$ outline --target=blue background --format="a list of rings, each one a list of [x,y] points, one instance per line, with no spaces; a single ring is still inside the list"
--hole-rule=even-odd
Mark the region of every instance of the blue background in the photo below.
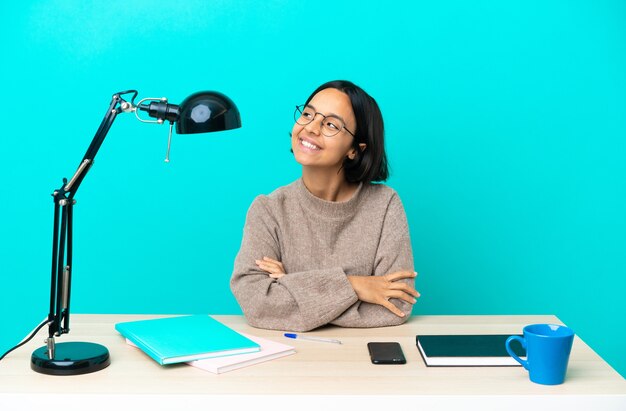
[[[168,127],[142,124],[129,114],[118,117],[76,197],[74,276],[72,306],[74,313],[241,313],[228,285],[247,210],[254,197],[295,180],[301,171],[288,149],[293,110],[319,83],[338,78],[351,79],[376,97],[385,116],[393,186],[403,199],[410,225],[421,296],[415,314],[555,314],[625,376],[626,169],[626,3],[620,0],[386,2],[339,1],[225,1],[94,1],[26,1],[3,4],[0,20],[3,117],[2,129],[1,260],[3,325],[0,334],[0,352],[14,345],[47,315],[53,190],[74,173],[115,92],[133,88],[143,97],[167,97],[176,104],[197,90],[214,89],[229,95],[240,107],[244,128],[219,134],[174,136],[171,164],[163,163]]]

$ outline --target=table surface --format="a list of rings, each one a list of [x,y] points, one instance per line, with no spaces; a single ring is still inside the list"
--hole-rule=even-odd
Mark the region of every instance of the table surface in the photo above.
[[[626,381],[577,336],[572,348],[566,382],[557,386],[542,386],[530,382],[526,371],[521,367],[426,367],[415,345],[415,335],[420,334],[520,334],[524,325],[535,323],[561,323],[557,317],[545,315],[501,316],[414,316],[403,325],[383,328],[357,329],[328,326],[306,334],[341,339],[342,345],[286,339],[281,332],[250,327],[241,316],[216,315],[212,317],[239,331],[293,345],[296,349],[296,354],[218,375],[183,364],[161,366],[137,349],[126,344],[124,338],[114,330],[114,323],[162,317],[167,315],[100,315],[77,314],[72,316],[72,331],[56,341],[89,341],[105,345],[111,353],[111,365],[100,372],[76,376],[50,376],[33,372],[29,366],[31,351],[41,346],[45,331],[40,332],[35,339],[12,353],[0,363],[0,395],[62,393],[66,395],[78,394],[167,395],[342,395],[369,396],[376,395],[447,396],[452,395],[481,396],[608,396],[619,399],[619,404],[626,404]],[[375,365],[370,362],[366,344],[371,341],[396,341],[400,343],[407,359],[407,365]]]

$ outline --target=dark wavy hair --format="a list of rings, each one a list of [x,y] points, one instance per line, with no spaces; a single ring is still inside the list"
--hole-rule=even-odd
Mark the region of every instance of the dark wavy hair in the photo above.
[[[343,80],[334,80],[321,85],[310,95],[305,104],[309,103],[316,94],[325,89],[334,88],[344,93],[349,97],[356,121],[356,130],[354,134],[353,147],[356,152],[355,158],[351,160],[346,157],[343,164],[346,180],[352,183],[361,182],[365,183],[385,181],[389,175],[388,165],[384,142],[384,125],[382,114],[376,101],[360,87],[349,81]],[[366,144],[366,148],[362,151],[358,144]]]

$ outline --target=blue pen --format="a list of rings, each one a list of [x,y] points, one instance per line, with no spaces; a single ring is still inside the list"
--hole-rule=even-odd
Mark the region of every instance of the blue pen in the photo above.
[[[319,337],[315,337],[300,335],[293,333],[284,333],[284,336],[288,338],[295,339],[299,339],[313,341],[331,343],[337,344],[341,344],[343,343],[339,340],[335,339],[331,339]]]

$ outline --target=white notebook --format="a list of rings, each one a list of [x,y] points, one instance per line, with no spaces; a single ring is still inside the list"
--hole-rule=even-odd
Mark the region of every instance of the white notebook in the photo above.
[[[211,358],[187,362],[188,365],[208,371],[217,374],[223,373],[267,361],[290,355],[296,353],[295,348],[291,346],[248,334],[240,333],[261,346],[260,351],[249,353],[234,355]],[[127,339],[126,342],[130,345],[137,346]]]
[[[294,347],[263,338],[243,333],[241,334],[255,342],[261,346],[261,350],[257,352],[236,355],[199,360],[188,362],[189,365],[217,374],[223,373],[267,361],[290,355],[296,353]]]

